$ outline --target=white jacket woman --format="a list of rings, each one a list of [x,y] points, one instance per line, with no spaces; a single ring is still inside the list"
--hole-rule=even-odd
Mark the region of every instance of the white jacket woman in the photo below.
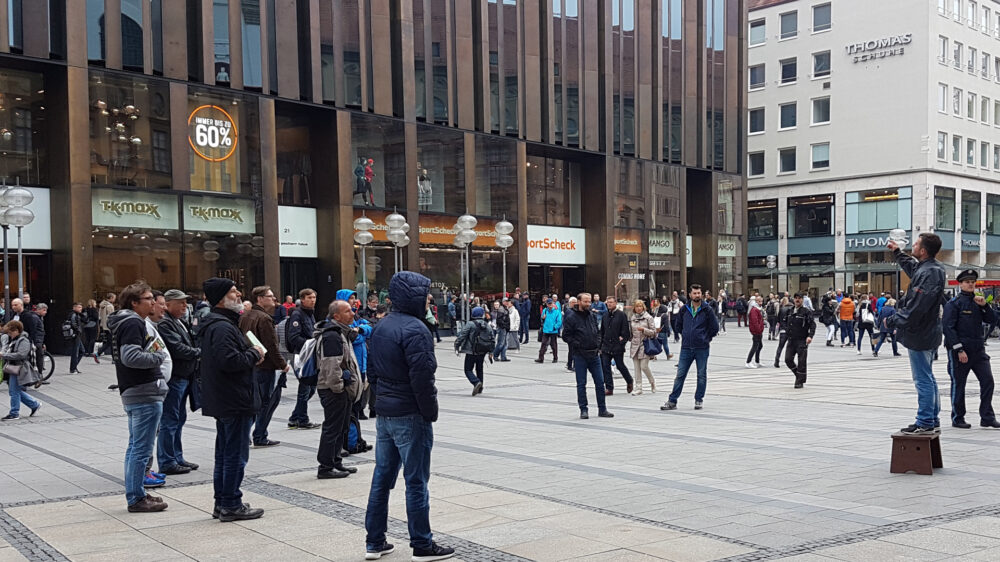
[[[646,311],[645,302],[637,299],[633,305],[633,314],[630,320],[630,330],[631,336],[629,354],[633,360],[636,384],[632,395],[642,395],[642,376],[645,375],[649,381],[652,392],[656,392],[655,380],[649,366],[650,359],[644,352],[644,339],[656,337],[656,332],[653,318]]]

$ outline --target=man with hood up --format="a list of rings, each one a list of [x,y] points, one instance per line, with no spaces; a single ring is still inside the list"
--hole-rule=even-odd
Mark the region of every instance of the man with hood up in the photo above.
[[[377,559],[392,552],[394,548],[386,539],[389,494],[395,484],[401,465],[406,486],[406,509],[413,560],[441,560],[453,556],[454,549],[440,546],[434,543],[429,520],[429,496],[427,485],[430,474],[430,455],[433,443],[432,423],[439,417],[435,383],[436,362],[433,338],[424,321],[427,308],[430,279],[414,272],[402,271],[395,274],[390,281],[389,292],[393,304],[392,311],[377,324],[371,336],[373,353],[369,374],[375,384],[378,416],[377,421],[376,460],[366,512],[366,559]]]

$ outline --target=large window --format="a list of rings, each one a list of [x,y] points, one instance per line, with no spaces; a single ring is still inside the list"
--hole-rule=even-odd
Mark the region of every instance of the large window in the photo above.
[[[778,203],[776,199],[765,200],[748,202],[748,240],[770,240],[777,239],[778,207]]]
[[[752,134],[755,133],[761,133],[765,131],[765,108],[756,108],[749,110],[748,115],[749,115],[748,132]]]
[[[779,61],[781,72],[781,83],[783,84],[794,83],[797,79],[797,58],[792,58]]]
[[[812,100],[812,124],[824,124],[830,122],[830,97],[823,97]]]
[[[979,233],[981,228],[980,213],[981,196],[979,192],[963,190],[961,200],[961,227],[963,232],[974,233]]]
[[[229,9],[228,0],[213,0],[213,27],[214,35],[213,46],[215,79],[218,84],[228,85],[230,81],[231,64],[230,60],[229,19],[228,11]]]
[[[145,25],[143,18],[143,2],[139,0],[121,0],[121,26],[122,60],[123,68],[142,71],[144,67],[143,46],[143,32]]]
[[[105,39],[104,35],[105,31],[104,10],[105,4],[104,0],[86,0],[87,51],[88,59],[93,62],[103,62],[105,59]]]
[[[354,179],[353,200],[354,204],[391,208],[397,207],[406,208],[405,142],[403,125],[400,121],[356,114],[351,114],[351,153]],[[438,191],[444,186],[439,184]],[[422,161],[419,165],[426,167]]]
[[[260,0],[242,0],[240,13],[242,44],[243,82],[245,87],[258,89],[262,87],[262,76],[261,19]],[[332,81],[332,68],[327,68],[332,60],[327,58],[328,54],[324,51],[321,56],[322,69],[321,74],[323,80],[324,94],[327,90],[327,80]],[[321,27],[321,35],[329,32]],[[322,9],[323,3],[319,3]],[[332,52],[328,55],[332,57]]]
[[[765,64],[760,64],[749,67],[749,89],[756,89],[765,87],[766,83],[765,74]]]
[[[239,95],[216,96],[208,91],[191,87],[188,96],[188,109],[190,117],[189,134],[197,150],[190,150],[190,175],[191,189],[258,196],[261,188],[261,169],[258,107],[257,98]],[[202,126],[197,123],[202,118],[219,124]]]
[[[832,25],[831,8],[831,3],[813,6],[813,33],[830,29]]]
[[[797,37],[798,28],[797,23],[797,12],[790,12],[779,15],[780,23],[780,39],[786,39]]]
[[[895,228],[910,229],[912,220],[912,187],[894,187],[856,192],[850,192],[846,194],[846,214],[847,234],[854,234],[864,232],[887,231]]]
[[[476,216],[485,216],[504,217],[513,222],[517,221],[517,188],[516,143],[512,140],[477,134],[475,147],[476,155]],[[422,192],[418,180],[418,201]]]
[[[761,19],[749,23],[749,44],[752,46],[762,44],[766,42],[766,20]],[[560,0],[556,0],[557,3]]]
[[[987,194],[987,201],[986,224],[987,234],[994,235],[1000,235],[1000,195],[991,194]]]
[[[955,190],[947,187],[935,186],[935,230],[954,231],[955,227]]]
[[[465,175],[465,161],[464,138],[461,132],[448,128],[420,124],[417,128],[418,201],[421,210],[462,214],[466,212]],[[419,197],[422,192],[424,197]]]
[[[581,173],[579,163],[537,156],[529,156],[527,160],[528,218],[529,223],[558,226],[580,226],[581,186]]]
[[[50,134],[47,125],[50,121],[47,117],[45,91],[42,75],[0,68],[0,85],[4,86],[0,94],[0,172],[8,185],[18,182],[22,184],[47,185],[49,168],[46,157],[46,144],[51,137],[54,141],[58,135],[64,135],[64,130]]]
[[[787,215],[788,219],[788,237],[828,236],[833,234],[834,223],[833,219],[834,205],[834,195],[818,195],[813,196],[794,198],[789,198]]]
[[[780,130],[795,128],[797,124],[797,106],[795,102],[779,105],[779,112],[780,116],[779,125]]]

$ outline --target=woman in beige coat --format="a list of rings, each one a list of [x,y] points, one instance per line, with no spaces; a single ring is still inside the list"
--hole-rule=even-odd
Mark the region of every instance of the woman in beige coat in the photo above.
[[[630,321],[630,329],[631,337],[629,355],[633,359],[636,384],[633,396],[642,394],[642,380],[643,372],[649,381],[652,393],[656,392],[655,380],[649,366],[650,359],[644,352],[644,340],[656,336],[655,324],[651,315],[647,312],[643,301],[637,299],[633,305],[633,314]]]

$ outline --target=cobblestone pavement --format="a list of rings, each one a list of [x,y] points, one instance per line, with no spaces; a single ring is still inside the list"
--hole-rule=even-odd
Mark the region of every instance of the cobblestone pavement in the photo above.
[[[694,372],[675,412],[659,411],[673,380],[676,359],[653,362],[658,392],[629,397],[620,377],[607,405],[616,418],[578,420],[574,377],[561,363],[536,364],[537,342],[510,354],[511,362],[487,364],[484,394],[474,397],[448,338],[438,347],[440,413],[432,462],[431,519],[437,541],[457,548],[459,560],[729,560],[999,560],[1000,552],[1000,434],[986,429],[958,430],[947,427],[950,384],[942,363],[934,364],[945,408],[942,442],[945,467],[931,476],[889,474],[890,433],[912,422],[917,402],[905,357],[894,358],[887,347],[879,358],[850,349],[812,344],[807,388],[795,391],[790,371],[772,366],[776,342],[766,341],[760,370],[743,368],[750,339],[745,329],[734,328],[714,341],[704,410],[693,411]],[[344,480],[315,480],[315,455],[319,432],[284,428],[295,399],[292,381],[270,430],[281,446],[251,452],[245,487],[248,502],[267,510],[262,520],[224,525],[211,519],[214,424],[197,414],[190,417],[185,434],[185,457],[203,466],[191,474],[172,477],[160,491],[171,506],[161,514],[127,514],[122,485],[122,466],[127,430],[110,365],[83,364],[83,375],[65,375],[68,361],[61,357],[53,383],[34,393],[44,404],[37,417],[0,424],[0,562],[11,560],[311,560],[361,560],[364,546],[363,522],[373,454],[351,456],[360,473]],[[391,498],[390,534],[399,551],[386,560],[408,560],[402,481]],[[974,379],[968,389],[970,411],[975,412],[979,390]],[[374,440],[374,421],[362,421],[364,436]],[[314,421],[323,417],[317,399],[309,408]]]

